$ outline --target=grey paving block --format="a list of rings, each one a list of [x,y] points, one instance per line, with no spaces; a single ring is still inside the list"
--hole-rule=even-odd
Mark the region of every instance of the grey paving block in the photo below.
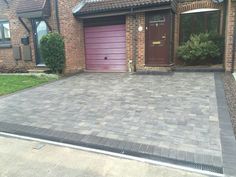
[[[32,134],[32,130],[37,135],[50,137],[63,137],[63,142],[78,144],[79,142],[101,146],[130,150],[147,154],[176,158],[183,155],[175,154],[169,150],[199,153],[203,155],[214,154],[218,157],[221,157],[220,131],[218,122],[220,117],[227,116],[227,112],[223,112],[225,102],[223,101],[224,94],[216,92],[217,89],[223,89],[220,82],[216,80],[213,73],[181,73],[165,76],[157,75],[133,75],[118,73],[111,73],[107,74],[97,73],[87,73],[72,77],[39,87],[5,97],[0,98],[0,131],[20,132],[19,126],[14,125],[25,125],[35,128],[41,128],[44,130],[27,128],[21,132],[25,131]],[[222,101],[218,107],[222,109],[222,113],[218,114],[216,94]],[[192,156],[186,155],[186,159],[193,160]],[[57,132],[67,132],[70,136],[66,135]],[[167,149],[167,151],[161,151],[161,147]],[[226,124],[221,127],[228,128]],[[54,134],[50,134],[53,130]]]

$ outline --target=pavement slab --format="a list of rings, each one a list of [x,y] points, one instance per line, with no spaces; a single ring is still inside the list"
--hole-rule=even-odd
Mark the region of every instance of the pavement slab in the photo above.
[[[105,155],[73,149],[70,148],[51,145],[34,141],[28,141],[4,137],[0,137],[0,177],[50,177],[158,177],[209,177],[209,176],[198,173],[191,172],[173,168],[150,164],[142,162]]]

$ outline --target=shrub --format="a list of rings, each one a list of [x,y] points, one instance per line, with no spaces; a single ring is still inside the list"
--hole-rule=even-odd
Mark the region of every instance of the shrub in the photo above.
[[[41,46],[40,51],[41,49],[41,53],[47,67],[49,67],[52,72],[55,73],[62,73],[65,63],[65,57],[64,42],[63,38],[57,33],[50,33],[44,36],[43,36],[40,42]]]
[[[221,57],[220,47],[213,41],[213,37],[215,36],[208,34],[210,33],[202,33],[200,34],[191,36],[189,41],[188,41],[181,46],[179,48],[177,52],[178,57],[183,60],[185,64],[189,65],[208,64],[214,63],[213,61]]]
[[[223,62],[224,55],[225,51],[225,40],[224,36],[220,35],[216,33],[209,33],[209,37],[211,41],[212,40],[214,43],[215,44],[219,47],[220,55],[220,56],[215,58],[213,61],[214,64],[218,64]]]

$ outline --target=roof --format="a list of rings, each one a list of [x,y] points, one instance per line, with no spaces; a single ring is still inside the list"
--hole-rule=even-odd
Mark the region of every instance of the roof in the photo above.
[[[26,12],[41,10],[43,9],[44,5],[46,0],[22,0],[18,5],[17,9],[17,13]]]
[[[75,6],[73,13],[77,15],[82,14],[88,14],[95,13],[112,11],[125,9],[136,8],[149,7],[153,7],[165,4],[170,4],[172,0],[88,0],[84,0],[84,1],[77,5],[77,9]]]
[[[18,5],[16,9],[16,13],[19,15],[29,13],[36,12],[40,12],[43,16],[43,12],[48,10],[48,4],[49,6],[48,0],[21,0]]]

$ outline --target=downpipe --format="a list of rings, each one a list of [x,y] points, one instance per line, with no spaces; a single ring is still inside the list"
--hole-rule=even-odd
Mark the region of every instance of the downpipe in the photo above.
[[[54,9],[56,18],[57,30],[60,35],[60,25],[59,12],[58,0],[54,0]]]
[[[133,72],[136,72],[137,70],[136,64],[137,62],[137,53],[136,55],[137,51],[137,38],[136,40],[137,36],[137,17],[133,10],[133,8],[131,8],[131,12],[132,18],[134,24],[134,28],[132,37],[133,51],[133,62],[132,60],[133,68]]]

